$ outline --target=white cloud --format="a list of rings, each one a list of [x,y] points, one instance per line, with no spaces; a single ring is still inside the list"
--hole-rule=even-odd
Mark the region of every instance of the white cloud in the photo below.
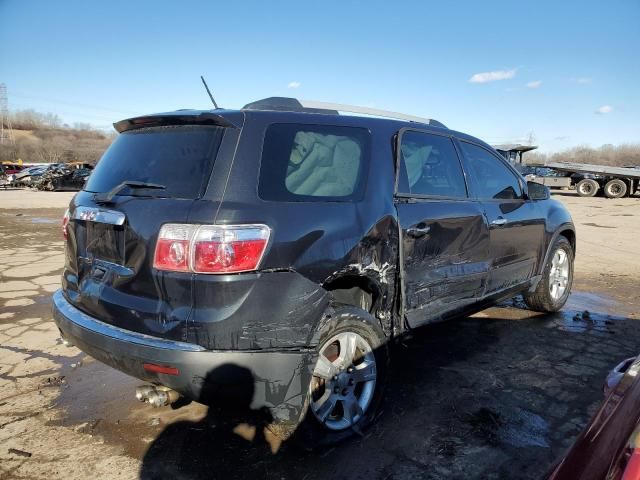
[[[600,107],[594,112],[597,114],[606,114],[611,113],[614,109],[612,106],[608,105],[604,105]]]
[[[516,74],[516,69],[512,69],[508,70],[502,70],[487,72],[477,73],[472,76],[469,80],[470,83],[484,83],[501,80],[512,79]]]
[[[576,82],[580,84],[588,84],[592,82],[592,79],[587,77],[576,78]]]
[[[526,87],[531,89],[535,89],[539,88],[542,84],[542,81],[539,80],[535,81],[527,82]]]
[[[301,83],[297,81],[293,81],[288,84],[287,88],[293,89],[298,88],[301,86]]]

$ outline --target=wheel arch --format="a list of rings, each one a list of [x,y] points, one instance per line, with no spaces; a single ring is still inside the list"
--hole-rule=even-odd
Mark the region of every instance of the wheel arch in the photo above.
[[[567,238],[567,239],[570,243],[575,255],[576,247],[576,234],[574,229],[572,228],[564,228],[558,232],[558,236],[563,236]],[[554,241],[557,237],[553,239]]]
[[[380,305],[380,300],[382,296],[382,289],[378,282],[369,277],[361,275],[347,274],[330,280],[323,284],[323,288],[329,292],[337,304],[351,305],[362,309],[373,315]]]
[[[558,227],[552,235],[546,249],[545,255],[543,261],[540,265],[538,274],[542,274],[547,263],[552,253],[552,249],[554,244],[558,237],[563,236],[570,242],[575,256],[576,248],[576,235],[575,228],[572,224],[568,223],[562,225]]]
[[[388,339],[392,334],[393,318],[385,304],[385,297],[387,293],[380,282],[366,275],[350,274],[345,274],[326,281],[322,286],[328,293],[330,297],[330,303],[328,312],[318,325],[312,337],[311,344],[318,341],[321,335],[328,330],[336,328],[340,320],[340,312],[362,313],[363,319],[381,330]]]

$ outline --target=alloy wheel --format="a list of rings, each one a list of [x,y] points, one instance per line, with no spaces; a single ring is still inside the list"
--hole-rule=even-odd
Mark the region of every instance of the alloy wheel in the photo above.
[[[568,286],[570,273],[570,263],[569,256],[565,250],[559,247],[554,254],[549,275],[549,290],[551,298],[556,301],[563,297]]]
[[[344,332],[331,337],[322,347],[313,374],[311,402],[311,409],[316,418],[330,430],[343,430],[351,427],[357,423],[365,413],[370,405],[374,395],[377,374],[375,355],[369,343],[360,335],[354,332]]]

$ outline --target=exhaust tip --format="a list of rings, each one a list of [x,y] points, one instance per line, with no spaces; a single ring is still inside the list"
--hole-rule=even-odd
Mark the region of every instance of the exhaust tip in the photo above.
[[[150,394],[156,389],[153,385],[141,385],[136,388],[135,395],[137,399],[141,402],[147,402]]]
[[[162,386],[147,385],[143,385],[136,388],[136,397],[139,401],[148,403],[155,408],[166,406],[172,404],[180,398],[180,394],[177,392]]]

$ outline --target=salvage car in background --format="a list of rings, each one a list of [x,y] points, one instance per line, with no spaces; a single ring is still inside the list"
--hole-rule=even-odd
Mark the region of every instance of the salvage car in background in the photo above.
[[[137,390],[137,397],[159,406],[168,404],[180,394],[207,404],[249,397],[252,409],[266,408],[273,418],[273,431],[284,438],[294,433],[307,444],[336,442],[367,426],[376,418],[387,371],[389,341],[423,325],[475,312],[521,292],[531,309],[549,312],[563,308],[571,290],[576,239],[571,216],[562,204],[550,198],[547,187],[525,181],[509,163],[485,142],[449,129],[437,121],[358,107],[302,102],[295,99],[270,98],[250,104],[241,110],[179,111],[129,119],[114,124],[120,134],[105,153],[84,188],[72,200],[63,225],[67,253],[61,288],[53,297],[55,319],[64,340],[101,361],[149,383]],[[340,110],[394,118],[339,115]]]
[[[31,181],[30,186],[38,190],[51,191],[77,191],[81,190],[92,171],[92,166],[88,164],[78,163],[67,163],[63,164],[56,164],[49,167],[36,178]]]
[[[24,187],[31,186],[32,182],[41,176],[51,165],[37,165],[23,169],[18,173],[14,174],[12,181],[12,186],[17,187]]]
[[[80,162],[70,162],[68,163],[57,163],[45,165],[38,165],[26,168],[16,174],[10,180],[13,187],[30,187],[38,190],[53,191],[79,191],[83,186],[93,169],[92,165]]]
[[[569,451],[558,463],[547,480],[640,480],[640,377],[640,357],[628,359],[622,362],[610,373],[605,384],[605,401],[591,421],[585,428]]]
[[[4,167],[1,163],[0,166],[0,187],[6,188],[6,187],[10,185],[10,182],[9,177],[6,172]]]

